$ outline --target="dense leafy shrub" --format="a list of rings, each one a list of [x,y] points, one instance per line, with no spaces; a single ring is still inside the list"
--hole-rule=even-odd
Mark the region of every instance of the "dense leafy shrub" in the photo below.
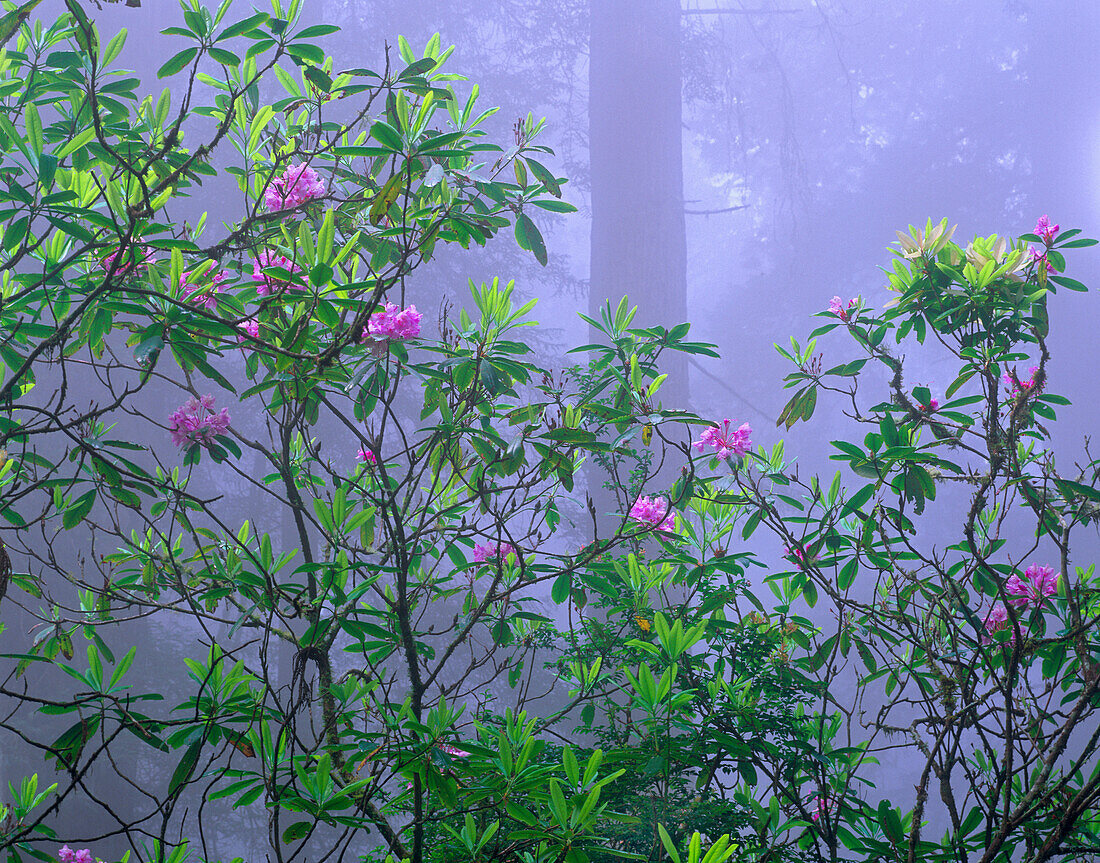
[[[747,425],[707,420],[661,405],[662,361],[669,351],[713,355],[712,346],[688,341],[688,324],[636,329],[628,302],[608,306],[570,369],[539,361],[528,341],[534,302],[516,305],[510,283],[472,284],[468,302],[435,320],[434,298],[412,295],[407,280],[444,245],[483,245],[506,229],[541,262],[547,250],[532,214],[570,211],[533,117],[519,121],[508,144],[492,143],[474,89],[463,91],[437,38],[418,57],[404,41],[380,69],[336,70],[315,41],[335,28],[299,25],[297,0],[239,19],[185,1],[180,49],[159,71],[174,87],[145,97],[135,76],[113,68],[126,34],[103,40],[78,0],[67,0],[68,13],[51,24],[27,23],[34,1],[0,18],[0,121],[3,299],[0,309],[0,513],[6,520],[0,600],[34,624],[4,659],[2,729],[45,761],[0,810],[0,842],[12,859],[91,860],[87,844],[125,841],[132,860],[211,859],[208,833],[234,809],[261,826],[269,859],[387,859],[420,861],[749,860],[1080,859],[1096,842],[1097,583],[1091,567],[1071,567],[1070,536],[1099,513],[1094,461],[1068,472],[1047,450],[1056,406],[1047,377],[1047,300],[1056,285],[1073,289],[1061,251],[1090,242],[1043,222],[1020,242],[988,237],[957,247],[944,223],[905,235],[891,282],[899,298],[881,313],[837,298],[806,349],[794,342],[786,425],[812,417],[820,392],[840,394],[869,435],[834,445],[854,485],[798,477],[778,440],[753,448]],[[926,387],[910,388],[895,344],[931,338],[960,365],[941,405]],[[871,780],[875,757],[897,747],[920,759],[914,800],[882,800]],[[918,542],[917,529],[948,488],[964,491],[957,542],[943,549]],[[236,186],[235,219],[214,229],[188,208]],[[825,370],[813,340],[841,327],[859,355]],[[133,641],[142,618],[183,634],[186,656]],[[766,564],[741,544],[761,528],[781,539],[787,559]],[[133,795],[131,806],[97,796],[88,778],[116,776]],[[887,370],[887,391],[865,401],[868,364]],[[580,484],[606,477],[615,505],[595,504]],[[70,815],[91,806],[113,826],[98,832]],[[260,98],[261,79],[275,77],[286,95],[269,105]],[[760,570],[776,599],[767,606],[749,581]]]

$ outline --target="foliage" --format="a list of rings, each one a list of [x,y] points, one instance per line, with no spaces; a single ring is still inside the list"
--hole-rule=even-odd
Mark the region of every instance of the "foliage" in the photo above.
[[[182,48],[159,69],[174,85],[153,97],[115,63],[127,37],[102,38],[78,0],[67,0],[68,13],[47,26],[29,19],[34,4],[11,9],[0,25],[0,121],[2,238],[0,513],[8,523],[1,600],[33,618],[32,635],[4,657],[5,733],[39,751],[57,780],[44,792],[30,776],[0,813],[0,844],[12,860],[87,857],[53,843],[124,838],[135,861],[211,860],[209,828],[229,810],[261,819],[268,857],[428,861],[743,860],[1075,860],[1096,849],[1097,584],[1092,567],[1070,569],[1070,534],[1100,514],[1096,467],[1056,468],[1047,428],[1065,399],[1048,391],[1047,302],[1056,287],[1084,288],[1064,275],[1064,251],[1092,242],[1042,223],[1023,240],[1042,244],[1042,254],[995,237],[955,246],[945,223],[905,235],[891,281],[899,299],[881,313],[837,300],[805,349],[793,342],[787,425],[812,418],[820,393],[841,393],[870,434],[834,446],[858,488],[798,477],[779,442],[751,450],[748,429],[667,408],[659,400],[667,352],[713,355],[712,345],[688,341],[689,324],[637,329],[627,300],[589,320],[597,339],[577,348],[590,362],[569,372],[539,360],[528,343],[534,301],[516,303],[512,283],[470,284],[470,301],[430,326],[409,281],[441,244],[482,245],[506,230],[541,263],[548,253],[533,214],[570,212],[533,117],[521,119],[508,146],[490,141],[474,87],[465,96],[437,37],[417,56],[403,39],[381,68],[336,70],[316,41],[333,27],[299,27],[298,0],[238,20],[183,0]],[[910,390],[888,337],[945,349],[961,367],[941,406],[925,386]],[[95,834],[65,817],[94,793],[87,777],[115,774],[139,791],[131,808],[99,800],[113,827]],[[923,759],[913,802],[881,799],[869,769],[885,750]],[[944,488],[969,490],[955,544],[935,549],[916,535]],[[814,353],[816,339],[843,326],[861,355],[826,371]],[[231,175],[237,210],[216,229],[191,210]],[[183,660],[160,645],[121,648],[146,617],[183,636]],[[742,544],[762,527],[783,540],[786,561],[771,567]],[[607,473],[611,505],[582,498],[585,463]],[[867,406],[858,388],[872,367],[887,370],[888,396]],[[929,790],[945,803],[945,838],[930,840]],[[117,757],[129,746],[155,766],[156,783]],[[748,577],[761,569],[777,601],[766,607]],[[287,94],[269,105],[259,95],[265,75]],[[1015,366],[1037,362],[1026,382]]]

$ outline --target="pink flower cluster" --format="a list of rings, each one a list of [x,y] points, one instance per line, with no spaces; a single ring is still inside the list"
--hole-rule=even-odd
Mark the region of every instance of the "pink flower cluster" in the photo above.
[[[326,190],[325,185],[315,170],[306,164],[292,164],[278,177],[271,181],[264,195],[265,204],[268,210],[272,212],[296,208],[310,200],[324,195]]]
[[[787,547],[785,549],[785,557],[795,563],[800,570],[804,567],[806,560],[806,555],[802,548],[798,547],[793,548]]]
[[[191,282],[191,271],[186,271],[181,275],[178,286],[180,297],[188,298],[197,305],[201,305],[212,311],[217,308],[217,300],[216,295],[220,289],[222,283],[230,277],[226,271],[218,271],[208,280],[204,275],[201,282]]]
[[[115,275],[122,277],[136,275],[140,272],[145,270],[152,259],[152,252],[145,247],[132,245],[123,253],[118,247],[101,260],[100,265],[104,271],[110,271],[121,255],[122,259],[115,270]]]
[[[411,305],[400,311],[395,304],[387,302],[383,311],[375,313],[371,316],[362,334],[363,338],[373,337],[379,339],[388,339],[393,340],[415,338],[420,332],[421,313],[417,312],[415,305]]]
[[[713,447],[718,458],[725,459],[731,456],[742,456],[751,449],[752,443],[749,437],[752,430],[748,423],[744,423],[735,429],[731,429],[732,421],[727,418],[720,425],[716,425],[706,429],[702,433],[700,439],[693,444],[698,452],[703,452],[707,446]]]
[[[478,563],[483,563],[490,559],[498,559],[505,560],[509,554],[515,554],[518,560],[518,551],[511,543],[489,543],[485,545],[475,544],[474,551],[474,560]]]
[[[849,318],[850,310],[856,307],[858,303],[858,298],[851,298],[848,303],[846,308],[840,296],[834,296],[830,301],[828,311],[837,316],[841,320],[846,322]]]
[[[1030,262],[1036,264],[1038,268],[1045,268],[1045,271],[1048,276],[1059,271],[1048,258],[1045,252],[1041,253],[1035,250],[1028,248]]]
[[[170,415],[169,426],[173,441],[179,448],[196,443],[205,446],[211,445],[216,435],[223,434],[231,423],[227,408],[222,408],[220,412],[215,413],[214,406],[215,398],[208,394],[197,399],[191,398]]]
[[[250,318],[243,321],[236,326],[240,329],[242,333],[237,339],[241,342],[247,342],[246,335],[255,338],[259,338],[259,321],[255,318]]]
[[[816,799],[816,805],[815,810],[811,816],[812,820],[816,822],[826,815],[829,809],[830,799],[828,796],[818,796]]]
[[[1051,224],[1049,216],[1044,214],[1038,218],[1033,233],[1040,237],[1048,246],[1052,244],[1058,232],[1060,226],[1057,224]]]
[[[1006,371],[1003,377],[1007,389],[1009,389],[1012,397],[1016,397],[1022,394],[1031,392],[1035,387],[1035,374],[1038,370],[1038,366],[1033,366],[1029,368],[1029,379],[1025,381],[1023,380],[1018,380],[1014,374]]]
[[[453,757],[465,757],[469,755],[469,752],[460,749],[448,743],[442,743],[437,747],[447,754]]]
[[[359,448],[356,455],[357,461],[374,465],[378,463],[375,455],[371,450],[364,448]]]
[[[1033,565],[1026,568],[1023,580],[1015,572],[1005,581],[1005,591],[1013,597],[1007,601],[1016,607],[1023,608],[1031,603],[1040,604],[1048,597],[1057,593],[1058,587],[1058,574],[1054,569],[1040,565]]]
[[[65,844],[58,852],[58,860],[62,863],[95,863],[91,851],[87,848],[75,851]]]
[[[985,618],[984,622],[984,626],[987,632],[990,636],[999,631],[1012,628],[1011,642],[1015,642],[1015,630],[1009,620],[1007,608],[1004,604],[997,603],[990,609]]]
[[[675,528],[674,516],[669,510],[669,505],[666,498],[659,496],[652,498],[640,495],[629,511],[629,517],[643,524],[652,526],[661,531],[674,532]]]
[[[298,290],[302,290],[302,286],[279,280],[263,272],[266,267],[279,267],[291,273],[301,272],[302,268],[286,257],[269,250],[262,250],[254,260],[253,277],[258,283],[256,290],[258,295],[270,295],[288,287],[292,287]]]

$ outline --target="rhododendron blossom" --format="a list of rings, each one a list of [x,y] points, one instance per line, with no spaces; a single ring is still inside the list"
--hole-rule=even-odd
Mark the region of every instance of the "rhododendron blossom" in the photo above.
[[[1038,269],[1045,269],[1045,272],[1048,276],[1059,271],[1057,269],[1049,259],[1045,253],[1040,253],[1035,250],[1029,248],[1028,253],[1029,255],[1028,262],[1036,264]]]
[[[359,448],[357,451],[356,457],[359,462],[369,463],[369,464],[373,465],[377,463],[376,456],[371,450],[364,448]]]
[[[115,275],[124,277],[134,275],[146,270],[152,259],[152,252],[145,247],[131,245],[125,252],[121,252],[118,247],[102,259],[100,263],[103,271],[110,271],[113,265],[115,268]],[[119,260],[117,266],[115,260]]]
[[[812,820],[816,822],[818,821],[827,814],[830,802],[830,798],[827,796],[817,796],[815,810],[811,815]]]
[[[727,418],[720,425],[716,425],[706,429],[702,432],[699,440],[693,443],[698,452],[702,452],[709,446],[715,449],[717,457],[723,459],[733,456],[742,456],[751,449],[752,444],[749,436],[752,430],[748,423],[744,423],[736,429],[731,429],[732,421]]]
[[[214,406],[215,398],[209,394],[196,399],[190,399],[170,415],[169,426],[173,442],[180,447],[188,446],[195,443],[206,446],[213,444],[215,436],[224,433],[230,424],[230,418],[226,408],[222,408],[220,412],[215,413]]]
[[[469,755],[469,752],[460,749],[448,743],[441,743],[438,748],[447,754],[456,757],[465,757]]]
[[[482,563],[490,559],[498,559],[505,560],[509,554],[514,554],[518,557],[518,551],[511,543],[489,543],[485,545],[475,544],[474,551],[474,558],[475,562]]]
[[[806,560],[806,553],[799,547],[791,548],[786,546],[785,551],[785,557],[793,561],[800,569],[804,567]]]
[[[629,517],[641,523],[652,526],[661,531],[671,532],[675,530],[674,515],[669,512],[669,505],[667,499],[659,496],[651,498],[647,496],[639,496],[629,512]]]
[[[304,164],[291,164],[281,175],[271,181],[264,194],[265,205],[269,211],[276,212],[287,209],[293,209],[312,199],[323,196],[326,190],[324,183],[314,169]]]
[[[238,341],[243,342],[247,341],[246,335],[255,338],[259,338],[259,321],[255,318],[250,318],[237,324],[238,329],[243,332],[238,337]]]
[[[1047,245],[1052,244],[1058,232],[1060,226],[1057,224],[1051,224],[1049,216],[1044,214],[1038,218],[1033,233],[1040,237]]]
[[[1009,372],[1005,372],[1003,377],[1006,386],[1010,391],[1012,396],[1016,397],[1026,392],[1032,391],[1036,386],[1035,380],[1035,375],[1038,370],[1038,366],[1033,366],[1029,368],[1029,379],[1025,381],[1017,379],[1013,373]]]
[[[181,276],[177,287],[181,297],[188,298],[193,302],[212,311],[217,308],[217,300],[216,295],[220,289],[222,283],[230,277],[226,271],[219,271],[209,278],[205,275],[200,277],[201,281],[191,282],[191,271],[185,271]]]
[[[62,863],[95,863],[92,853],[88,848],[75,851],[65,844],[58,852],[58,860]]]
[[[991,636],[995,633],[1004,630],[1011,630],[1011,634],[1010,641],[1015,642],[1015,630],[1009,618],[1007,607],[1001,603],[996,603],[989,611],[984,620],[984,626],[988,634]]]
[[[857,305],[857,298],[853,298],[849,300],[847,307],[844,306],[840,296],[834,296],[830,301],[828,311],[835,315],[843,321],[849,320],[849,311]]]
[[[1025,607],[1032,602],[1040,605],[1044,599],[1057,593],[1058,587],[1058,574],[1054,569],[1040,565],[1033,565],[1026,568],[1023,580],[1015,572],[1005,581],[1005,591],[1012,597],[1007,601],[1017,607]]]
[[[395,304],[387,302],[384,310],[371,315],[367,325],[362,334],[363,338],[369,337],[393,340],[415,338],[420,332],[421,313],[417,312],[415,305],[411,305],[400,311]]]
[[[288,287],[297,290],[304,290],[303,286],[280,280],[265,273],[264,269],[270,267],[279,267],[291,273],[301,272],[302,268],[286,257],[269,250],[262,250],[254,260],[253,279],[259,283],[256,288],[257,294],[262,295],[272,294]]]

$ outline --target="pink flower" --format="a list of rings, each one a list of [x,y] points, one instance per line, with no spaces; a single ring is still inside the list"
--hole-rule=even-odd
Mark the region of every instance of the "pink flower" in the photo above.
[[[65,844],[58,852],[58,858],[61,863],[95,863],[92,853],[87,848],[75,851]]]
[[[205,395],[197,399],[191,399],[172,413],[169,419],[169,428],[173,441],[179,448],[197,443],[205,447],[213,444],[215,436],[224,433],[230,424],[230,418],[226,407],[216,414],[214,410],[214,396]]]
[[[935,412],[939,407],[939,403],[937,399],[930,397],[928,403],[923,403],[919,401],[917,403],[922,412],[929,413]]]
[[[1003,377],[1006,387],[1010,390],[1012,397],[1017,397],[1024,393],[1029,392],[1036,386],[1034,378],[1038,369],[1037,365],[1029,368],[1029,379],[1026,381],[1018,380],[1014,372],[1005,372]]]
[[[177,287],[182,298],[190,298],[196,305],[201,305],[212,311],[217,308],[217,302],[216,295],[220,289],[222,283],[230,277],[226,271],[218,271],[206,282],[206,276],[201,277],[204,281],[194,283],[190,281],[192,271],[185,271],[181,276]]]
[[[1058,232],[1060,226],[1057,224],[1051,224],[1049,217],[1044,214],[1038,218],[1033,233],[1039,236],[1048,246],[1052,244]]]
[[[277,279],[264,273],[264,269],[268,267],[279,267],[291,273],[301,272],[302,268],[289,259],[270,250],[262,250],[254,260],[253,279],[259,283],[256,289],[258,295],[267,295],[275,293],[288,287],[298,290],[305,290],[302,286]]]
[[[1058,587],[1058,575],[1053,568],[1037,565],[1033,565],[1026,568],[1023,580],[1015,572],[1005,581],[1005,591],[1013,596],[1008,601],[1014,606],[1022,608],[1033,602],[1040,605],[1044,599],[1057,593]]]
[[[725,459],[733,455],[742,456],[751,449],[752,444],[750,439],[751,429],[748,423],[744,423],[735,430],[731,430],[732,421],[727,418],[720,425],[716,425],[704,430],[699,440],[693,443],[698,452],[703,452],[707,446],[712,446],[715,450],[718,458]]]
[[[376,455],[368,449],[363,448],[359,448],[356,455],[357,461],[368,463],[372,465],[377,464]]]
[[[996,603],[985,616],[984,625],[987,632],[991,637],[994,633],[1004,630],[1011,630],[1010,642],[1015,642],[1015,629],[1009,619],[1007,607],[1001,603]],[[1021,623],[1020,630],[1024,628]]]
[[[652,498],[645,496],[639,496],[629,512],[628,516],[643,524],[650,525],[660,531],[671,532],[675,531],[674,515],[669,512],[669,505],[667,499],[659,496]]]
[[[801,570],[804,567],[806,560],[805,552],[799,547],[792,548],[788,547],[785,550],[785,557],[792,559]]]
[[[1008,619],[1007,608],[1002,604],[995,604],[988,612],[984,621],[984,625],[986,629],[990,634],[1003,628]]]
[[[100,265],[104,271],[109,271],[115,264],[116,259],[122,258],[115,270],[115,275],[121,277],[136,275],[140,272],[145,271],[152,258],[152,251],[142,246],[130,245],[125,252],[121,252],[118,247],[101,260]]]
[[[816,822],[821,818],[827,814],[830,802],[830,798],[827,796],[818,796],[816,799],[816,810],[811,816],[812,820]]]
[[[1029,260],[1040,268],[1045,267],[1046,274],[1049,275],[1058,271],[1044,252],[1040,253],[1034,249],[1029,249]]]
[[[411,305],[405,309],[399,311],[397,305],[387,302],[384,310],[371,315],[367,325],[362,334],[363,339],[369,337],[392,340],[414,338],[419,335],[422,315],[417,312],[415,305]]]
[[[291,164],[281,175],[270,182],[264,194],[265,205],[270,212],[296,208],[314,198],[324,196],[326,189],[324,183],[314,169],[304,164]]]
[[[849,310],[853,308],[857,305],[858,299],[854,298],[850,299],[846,309],[839,296],[834,296],[830,301],[828,311],[835,315],[843,321],[849,320]]]
[[[475,562],[481,563],[485,562],[491,558],[497,558],[502,560],[506,560],[508,555],[512,554],[516,555],[518,560],[518,551],[511,543],[489,543],[485,545],[475,544],[474,551],[474,558]]]
[[[242,334],[238,336],[238,341],[243,342],[247,342],[246,335],[255,338],[259,338],[259,321],[255,318],[250,318],[237,324],[238,329],[242,331]]]
[[[466,751],[462,750],[448,743],[441,743],[438,748],[452,757],[465,757],[470,754]]]

